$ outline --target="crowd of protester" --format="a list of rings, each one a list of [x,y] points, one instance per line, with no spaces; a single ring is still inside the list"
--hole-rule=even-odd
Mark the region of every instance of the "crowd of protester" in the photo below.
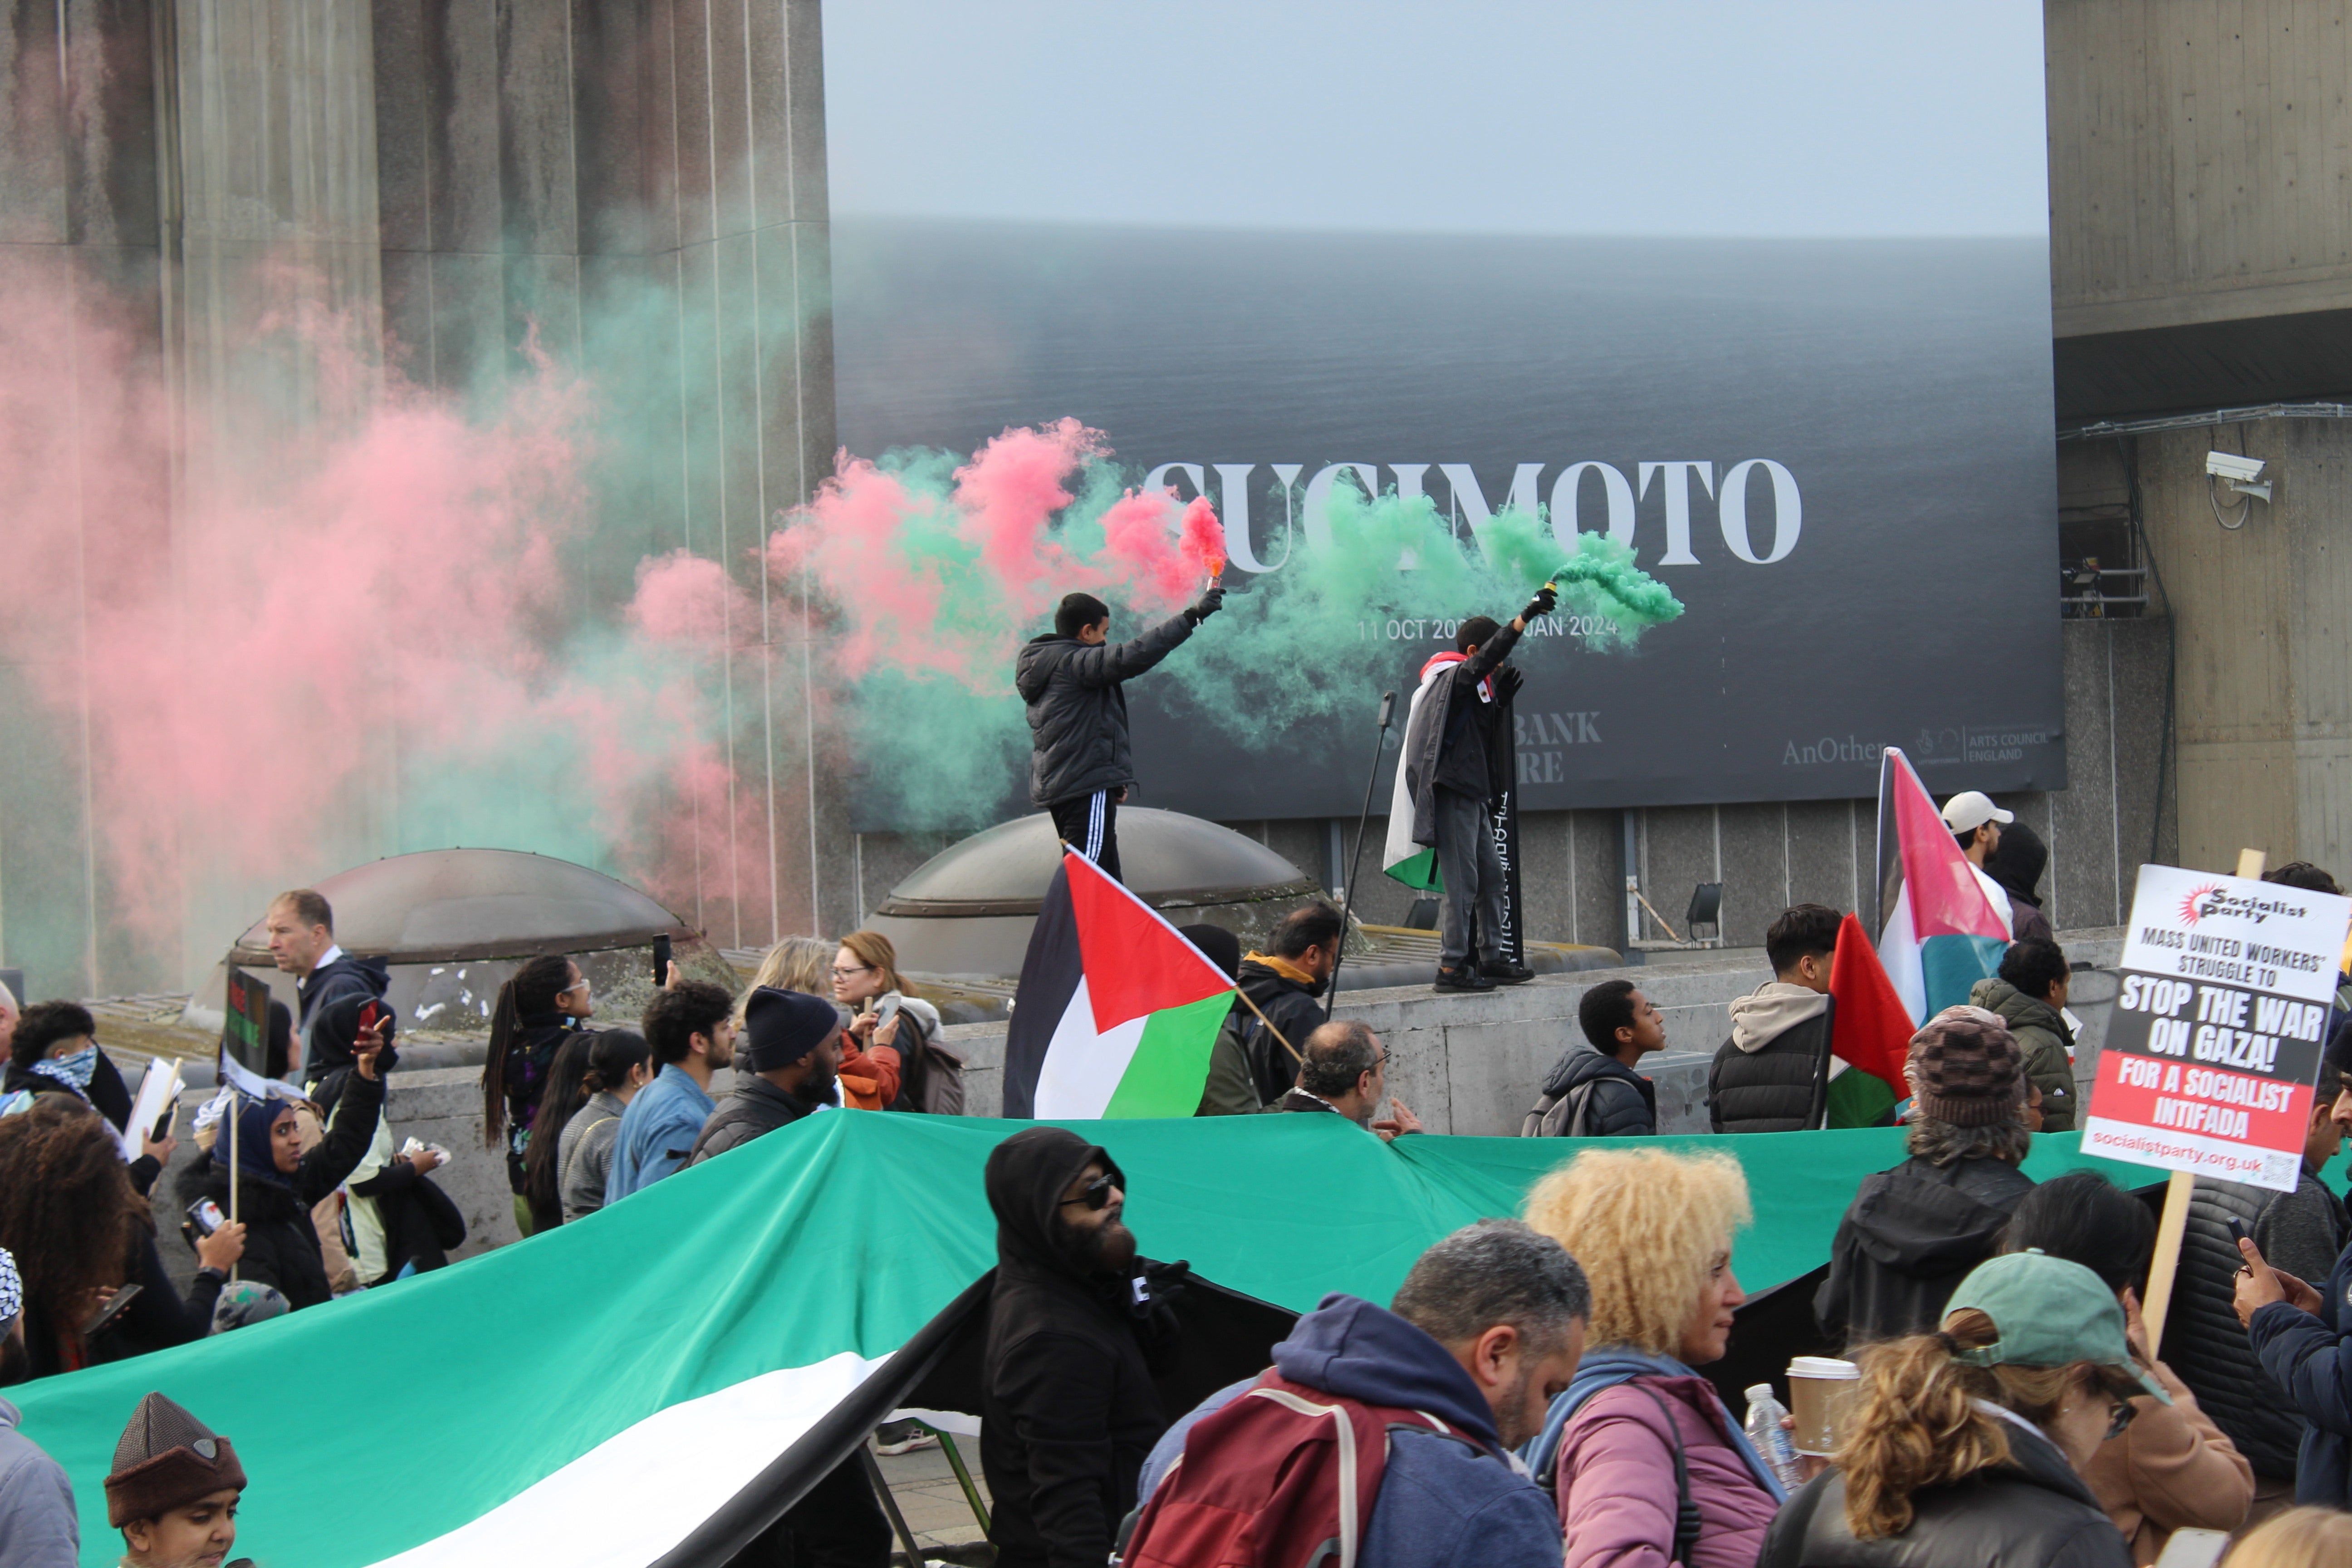
[[[1125,1220],[1127,1178],[1109,1152],[1055,1127],[1015,1132],[990,1155],[984,1192],[999,1225],[999,1264],[982,1363],[982,1440],[996,1561],[1008,1568],[1308,1562],[1326,1542],[1360,1563],[1759,1566],[2153,1563],[2180,1531],[2214,1531],[2234,1568],[2352,1563],[2352,1225],[2321,1174],[2352,1125],[2352,1027],[2339,1012],[2294,1192],[2196,1183],[2160,1360],[2142,1315],[2157,1232],[2150,1204],[2084,1170],[2037,1184],[2023,1170],[2035,1134],[2077,1124],[2066,956],[2043,930],[2019,937],[1971,997],[1919,1027],[1906,1061],[1905,1161],[1862,1182],[1811,1303],[1821,1345],[1852,1359],[1855,1388],[1830,1451],[1797,1458],[1727,1403],[1707,1373],[1734,1351],[1745,1302],[1733,1256],[1755,1205],[1741,1163],[1725,1152],[1617,1142],[1570,1154],[1527,1194],[1517,1218],[1480,1221],[1430,1247],[1387,1304],[1332,1294],[1273,1348],[1271,1366],[1184,1411],[1162,1407],[1159,1381],[1185,1353],[1175,1299],[1187,1270],[1145,1258]],[[84,1007],[0,997],[10,1068],[0,1111],[0,1384],[122,1360],[441,1265],[464,1237],[429,1179],[436,1151],[395,1151],[384,1106],[394,1051],[382,968],[341,952],[323,899],[296,892],[271,907],[272,948],[299,985],[288,1035],[300,1091],[215,1098],[173,1184],[200,1267],[184,1290],[162,1259],[154,1190],[177,1145],[164,1128],[123,1136],[131,1099]],[[505,1155],[525,1230],[558,1227],[821,1111],[934,1110],[961,1064],[878,932],[778,943],[744,994],[672,971],[633,1030],[599,1028],[586,976],[566,958],[525,963],[500,990],[482,1083],[486,1142]],[[1338,911],[1315,902],[1283,916],[1256,951],[1213,926],[1185,932],[1241,988],[1214,1047],[1200,1114],[1332,1114],[1387,1141],[1423,1131],[1388,1081],[1385,1043],[1324,1001],[1343,932]],[[1738,1003],[1708,1075],[1710,1123],[1723,1134],[1823,1126],[1838,913],[1801,904],[1773,921],[1765,947],[1774,979]],[[105,1489],[127,1563],[218,1563],[233,1546],[244,1474],[230,1443],[159,1393],[133,1413]],[[1533,1135],[1638,1139],[1660,1129],[1643,1058],[1666,1046],[1666,1018],[1634,984],[1612,979],[1584,989],[1575,1045],[1545,1078],[1525,1131]],[[855,1455],[797,1501],[741,1561],[883,1565],[891,1532]],[[0,1563],[76,1562],[79,1530],[65,1479],[0,1403]],[[2024,909],[2033,883],[2000,852],[2019,837],[1988,816],[1955,834]],[[2298,864],[2275,878],[2333,891],[2326,874]]]

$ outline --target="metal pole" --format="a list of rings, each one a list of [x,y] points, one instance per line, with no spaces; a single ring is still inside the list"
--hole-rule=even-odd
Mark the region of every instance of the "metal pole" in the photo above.
[[[991,1528],[989,1512],[973,1481],[951,1434],[926,1425],[926,1429],[933,1432],[940,1440],[943,1453],[950,1466],[983,1533]]]
[[[918,1545],[870,1447],[862,1440],[856,1450],[866,1474],[880,1505],[905,1550],[910,1564],[921,1564],[925,1556]]]
[[[1324,1021],[1329,1022],[1336,1001],[1340,963],[1344,954],[1361,857],[1387,729],[1391,721],[1396,692],[1384,692],[1378,713],[1378,732],[1362,808],[1355,850],[1343,894],[1342,929],[1328,984]]]

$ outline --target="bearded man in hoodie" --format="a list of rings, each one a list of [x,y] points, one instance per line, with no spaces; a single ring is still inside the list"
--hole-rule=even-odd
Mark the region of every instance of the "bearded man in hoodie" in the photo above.
[[[1834,1006],[1830,995],[1830,974],[1841,918],[1835,910],[1810,902],[1787,909],[1768,929],[1764,946],[1776,978],[1731,1004],[1732,1033],[1717,1051],[1709,1073],[1709,1110],[1713,1131],[1721,1134],[1802,1131],[1823,1124]]]
[[[984,1350],[982,1459],[993,1506],[989,1532],[1000,1568],[1100,1568],[1109,1556],[1118,1522],[1134,1503],[1142,1461],[1168,1424],[1151,1379],[1176,1349],[1176,1322],[1168,1303],[1188,1266],[1157,1264],[1139,1258],[1134,1236],[1122,1222],[1126,1178],[1107,1152],[1062,1129],[1038,1126],[1015,1134],[992,1149],[985,1168],[985,1191],[999,1225],[997,1267]]]

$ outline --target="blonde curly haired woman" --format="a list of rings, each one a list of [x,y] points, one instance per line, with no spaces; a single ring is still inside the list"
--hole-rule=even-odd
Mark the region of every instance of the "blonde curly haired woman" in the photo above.
[[[1693,1568],[1751,1568],[1785,1492],[1715,1391],[1695,1369],[1724,1356],[1735,1310],[1744,1300],[1729,1263],[1734,1232],[1752,1217],[1747,1183],[1738,1162],[1726,1154],[1680,1155],[1659,1148],[1586,1152],[1535,1185],[1525,1206],[1527,1223],[1560,1242],[1586,1268],[1594,1298],[1586,1353],[1568,1391],[1556,1399],[1528,1456],[1538,1479],[1554,1490],[1566,1540],[1566,1567],[1655,1568],[1673,1561]]]

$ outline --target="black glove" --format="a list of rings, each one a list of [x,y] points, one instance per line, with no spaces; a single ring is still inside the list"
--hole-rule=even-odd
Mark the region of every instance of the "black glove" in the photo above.
[[[1507,663],[1494,671],[1490,679],[1494,699],[1499,704],[1507,704],[1512,701],[1524,684],[1524,674],[1513,664]]]
[[[1148,1259],[1141,1259],[1138,1309],[1152,1304],[1171,1303],[1189,1285],[1192,1267],[1188,1260],[1179,1260],[1171,1263]]]
[[[1209,588],[1198,602],[1182,611],[1185,620],[1195,626],[1222,607],[1224,593],[1222,587]]]
[[[1519,617],[1523,623],[1551,613],[1557,603],[1556,590],[1548,584],[1540,589],[1521,613]]]

